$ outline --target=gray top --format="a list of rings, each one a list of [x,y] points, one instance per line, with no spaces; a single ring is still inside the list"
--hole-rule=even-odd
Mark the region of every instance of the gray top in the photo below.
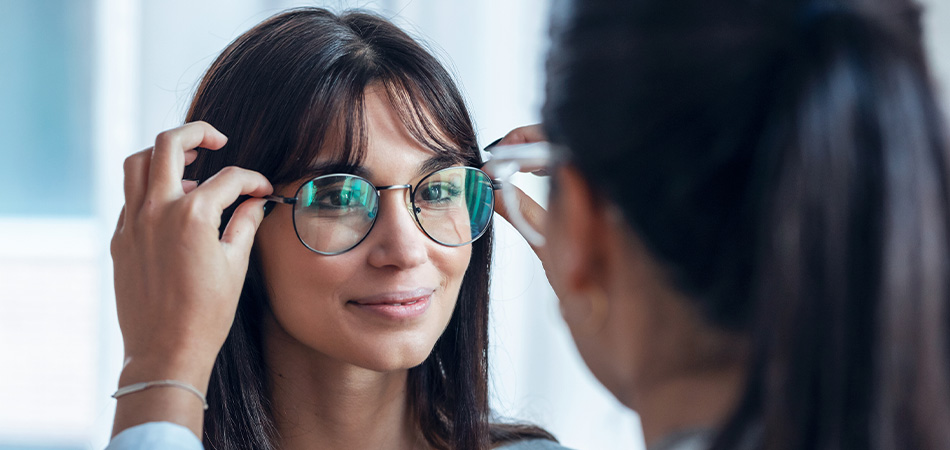
[[[685,429],[671,433],[653,444],[649,446],[647,450],[706,450],[710,448],[717,434],[717,430],[702,428],[694,428],[692,429]],[[744,430],[741,438],[733,448],[735,450],[753,450],[760,447],[759,443],[762,442],[762,437],[763,429],[760,423],[753,423]]]
[[[706,450],[711,446],[714,433],[712,430],[699,428],[701,429],[693,429],[678,431],[668,435],[648,447],[648,450]]]

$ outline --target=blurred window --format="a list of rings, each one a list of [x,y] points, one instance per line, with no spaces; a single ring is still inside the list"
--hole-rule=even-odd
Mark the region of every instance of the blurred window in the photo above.
[[[92,216],[94,207],[92,157],[91,153],[92,41],[92,0],[1,0],[0,5],[0,158],[0,192],[13,193],[0,202],[0,216]]]

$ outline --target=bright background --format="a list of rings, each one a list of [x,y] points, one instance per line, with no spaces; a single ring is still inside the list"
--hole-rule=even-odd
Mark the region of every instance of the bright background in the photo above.
[[[539,122],[549,0],[404,0],[305,2],[282,0],[0,0],[0,192],[8,192],[0,206],[0,449],[101,449],[108,441],[115,402],[108,396],[115,390],[122,354],[114,306],[108,245],[122,201],[122,159],[151,144],[156,133],[180,124],[199,76],[233,38],[279,10],[298,5],[326,6],[337,11],[358,6],[380,12],[424,41],[455,74],[473,112],[482,146],[519,125]],[[582,363],[559,316],[556,303],[535,256],[505,222],[497,220],[498,238],[494,276],[491,355],[493,408],[501,415],[535,422],[554,432],[566,446],[582,449],[642,449],[637,416],[621,407],[593,378]],[[928,40],[938,78],[950,86],[950,4],[945,0],[926,0]]]

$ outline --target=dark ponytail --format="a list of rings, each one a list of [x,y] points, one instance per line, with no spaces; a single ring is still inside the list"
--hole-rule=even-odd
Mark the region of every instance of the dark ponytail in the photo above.
[[[763,409],[767,448],[950,448],[950,402],[947,337],[948,299],[948,221],[947,150],[935,101],[914,21],[908,25],[905,15],[877,16],[853,8],[808,8],[799,25],[800,48],[791,65],[800,72],[788,88],[791,94],[777,109],[793,113],[779,119],[789,141],[766,189],[768,193],[760,260],[759,318],[754,332],[765,371]]]
[[[950,195],[947,141],[921,44],[918,10],[905,1],[849,2],[785,2],[666,0],[633,2],[593,1],[575,5],[572,14],[555,28],[544,117],[549,137],[571,149],[571,159],[595,187],[611,194],[638,235],[712,324],[749,335],[754,345],[745,395],[728,424],[721,431],[714,447],[813,448],[950,449]]]

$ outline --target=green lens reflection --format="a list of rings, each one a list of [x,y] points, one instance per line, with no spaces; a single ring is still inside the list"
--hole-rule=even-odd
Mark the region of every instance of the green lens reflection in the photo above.
[[[295,209],[295,226],[301,241],[311,249],[321,253],[334,254],[348,250],[359,243],[371,229],[378,210],[378,196],[374,188],[367,180],[351,175],[332,175],[317,178],[305,184],[299,191],[297,205]]]
[[[413,201],[416,207],[416,216],[422,229],[433,239],[440,243],[453,246],[467,244],[480,236],[487,228],[490,222],[493,205],[493,192],[491,182],[487,175],[476,169],[465,167],[454,167],[433,173],[420,182],[414,193]]]

